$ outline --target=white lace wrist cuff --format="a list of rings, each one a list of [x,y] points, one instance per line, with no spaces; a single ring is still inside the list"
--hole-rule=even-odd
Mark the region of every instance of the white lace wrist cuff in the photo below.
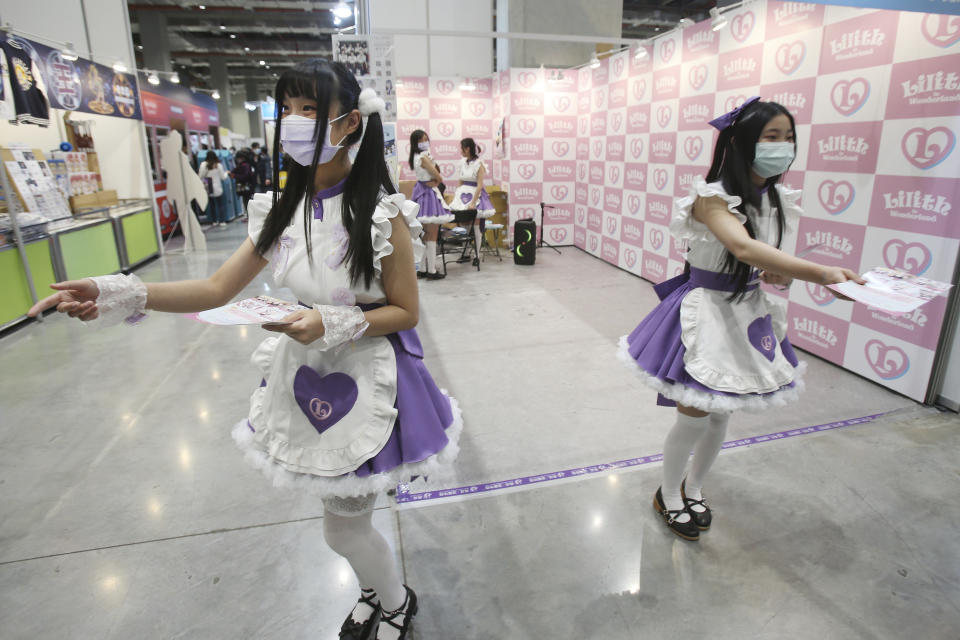
[[[348,342],[354,342],[363,336],[369,325],[365,318],[362,310],[356,306],[315,305],[315,308],[321,315],[324,326],[324,335],[321,339],[323,351],[335,348]]]
[[[99,321],[102,326],[112,326],[124,321],[130,324],[135,324],[145,317],[144,311],[147,298],[147,287],[136,275],[122,275],[116,275],[92,277],[99,290],[99,294],[96,300]]]

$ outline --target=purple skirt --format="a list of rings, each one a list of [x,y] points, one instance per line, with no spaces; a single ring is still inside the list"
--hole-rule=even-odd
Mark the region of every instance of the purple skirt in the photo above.
[[[397,394],[395,406],[398,412],[391,436],[380,452],[355,470],[357,476],[366,477],[372,474],[383,473],[401,465],[420,462],[441,451],[450,442],[445,431],[455,422],[450,400],[437,386],[423,362],[422,346],[415,329],[387,335],[396,355],[397,373]]]
[[[684,360],[686,349],[682,341],[681,304],[685,296],[697,286],[703,286],[704,281],[720,275],[720,280],[709,282],[711,289],[732,290],[728,283],[722,282],[722,274],[693,269],[693,282],[690,273],[686,273],[655,286],[654,289],[661,301],[625,339],[621,346],[627,351],[621,354],[653,380],[651,385],[659,390],[666,388],[676,391],[690,390],[711,396],[745,400],[744,408],[758,408],[768,399],[787,390],[794,390],[795,383],[791,382],[780,389],[766,394],[738,394],[709,388],[692,377],[686,370]],[[799,361],[786,335],[779,345],[784,356],[793,367],[798,367]],[[657,404],[663,406],[676,406],[676,402],[659,392]]]
[[[412,195],[412,200],[420,206],[420,210],[418,214],[418,218],[439,218],[446,222],[453,219],[453,215],[434,189],[426,186],[423,182],[418,181],[414,187]]]
[[[485,189],[481,189],[477,202],[476,209],[479,211],[486,211],[493,210],[494,208]],[[462,192],[461,197],[462,204],[467,205],[472,199],[472,195]]]

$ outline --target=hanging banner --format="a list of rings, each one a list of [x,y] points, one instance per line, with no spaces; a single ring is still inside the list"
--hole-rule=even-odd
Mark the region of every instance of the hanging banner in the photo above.
[[[217,102],[210,96],[201,92],[194,92],[180,84],[175,84],[161,78],[158,85],[149,84],[146,73],[141,72],[139,76],[142,88],[141,97],[144,123],[168,127],[172,119],[183,119],[189,130],[205,132],[212,126],[220,126]]]
[[[873,9],[880,9],[956,15],[960,15],[960,3],[955,0],[809,0],[815,4],[824,4],[846,6]]]
[[[133,74],[115,72],[111,67],[82,58],[72,61],[64,59],[61,50],[38,43],[10,33],[7,38],[16,42],[29,53],[41,75],[49,104],[51,108],[139,120],[142,118],[136,80]]]
[[[396,121],[397,117],[396,92],[395,88],[394,41],[392,35],[379,34],[369,35],[348,35],[333,34],[333,50],[334,60],[342,63],[353,73],[362,88],[373,88],[385,102],[385,112],[382,119],[386,121]]]

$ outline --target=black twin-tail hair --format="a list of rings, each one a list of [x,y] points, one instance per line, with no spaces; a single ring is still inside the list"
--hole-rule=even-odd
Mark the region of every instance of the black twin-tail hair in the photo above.
[[[415,156],[419,150],[419,144],[427,135],[426,131],[418,129],[411,132],[410,143],[410,149],[408,163],[411,170],[415,170],[414,162]]]
[[[298,203],[302,202],[307,251],[312,265],[311,239],[312,201],[317,191],[314,182],[321,151],[326,135],[328,115],[333,104],[338,105],[337,116],[358,109],[360,87],[354,76],[340,63],[320,58],[302,62],[282,74],[275,87],[276,107],[276,123],[281,124],[282,106],[284,99],[298,97],[317,101],[317,114],[314,137],[317,142],[310,165],[303,166],[292,160],[286,164],[287,178],[283,191],[274,191],[272,206],[256,245],[256,252],[265,256],[292,221]],[[370,229],[375,208],[383,196],[396,193],[384,156],[384,136],[380,114],[374,113],[367,118],[365,136],[363,124],[340,143],[346,148],[362,140],[352,167],[346,179],[342,199],[341,220],[349,236],[348,249],[344,259],[353,286],[362,281],[369,288],[375,274],[373,263],[374,254]],[[278,128],[273,140],[273,185],[279,185],[280,132]]]
[[[467,149],[469,154],[469,161],[475,161],[478,157],[478,153],[482,152],[482,147],[476,144],[473,138],[468,138],[461,139],[460,143],[461,149]]]
[[[721,131],[715,147],[712,164],[706,177],[707,183],[720,181],[727,194],[741,197],[741,204],[735,208],[748,218],[744,225],[751,238],[756,238],[754,212],[759,212],[762,198],[761,190],[756,187],[751,178],[751,167],[755,158],[756,145],[764,128],[771,119],[779,115],[786,115],[794,132],[794,145],[796,149],[796,131],[794,119],[788,110],[778,103],[758,101],[747,106],[732,125]],[[724,266],[727,271],[732,271],[736,287],[729,299],[743,299],[753,266],[738,260],[728,249],[725,253]],[[782,174],[767,179],[765,184],[772,208],[776,210],[778,230],[776,248],[780,247],[785,227],[785,218],[779,193],[775,186],[782,179]]]

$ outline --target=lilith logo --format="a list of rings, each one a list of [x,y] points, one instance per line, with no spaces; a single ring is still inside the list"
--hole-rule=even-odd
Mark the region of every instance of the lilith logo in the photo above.
[[[474,102],[470,104],[469,111],[476,117],[480,117],[486,112],[486,108],[485,103],[481,102]]]
[[[857,161],[858,157],[866,156],[870,149],[870,145],[863,137],[842,134],[833,135],[817,140],[817,148],[822,159],[829,160]],[[905,135],[904,142],[908,139]]]
[[[661,105],[657,111],[657,117],[658,123],[661,128],[666,128],[670,121],[672,117],[672,108],[668,105]]]
[[[628,267],[633,268],[636,264],[638,256],[636,250],[628,248],[624,251],[624,255],[625,261]]]
[[[608,169],[608,178],[611,183],[618,183],[620,176],[620,167],[617,165],[611,165]]]
[[[675,52],[676,44],[674,40],[666,40],[661,46],[660,53],[661,59],[664,63],[668,63],[672,57]]]
[[[884,245],[882,253],[884,261],[889,268],[905,271],[914,275],[920,275],[928,270],[932,262],[932,253],[927,246],[919,242],[908,243],[900,239],[892,239]]]
[[[785,26],[803,21],[816,11],[817,5],[813,3],[789,2],[780,3],[773,12],[774,20],[777,26]]]
[[[947,48],[957,43],[960,39],[960,16],[937,15],[932,13],[926,15],[922,22],[922,32],[927,41],[936,46],[943,48]]]
[[[807,104],[807,98],[803,93],[789,92],[782,92],[773,95],[771,99],[776,102],[792,110],[797,111],[804,109]]]
[[[734,17],[730,24],[730,30],[735,40],[742,43],[750,36],[755,24],[755,17],[752,11],[747,11]]]
[[[673,154],[674,149],[672,141],[668,139],[662,139],[654,142],[651,147],[651,151],[654,158],[661,159],[666,159]]]
[[[851,80],[841,80],[834,84],[830,94],[833,107],[841,114],[845,116],[850,116],[857,112],[866,102],[870,94],[870,83],[864,78],[858,77]]]
[[[447,122],[441,122],[438,126],[438,130],[442,137],[450,137],[454,131],[454,127],[453,123]]]
[[[865,348],[866,360],[875,373],[883,380],[891,380],[899,378],[906,374],[909,369],[910,363],[909,358],[903,350],[896,346],[888,345],[878,339],[872,339],[866,343]]]
[[[681,115],[682,119],[685,124],[698,124],[708,122],[710,117],[710,109],[707,104],[699,103],[692,103],[684,106],[681,110]]]
[[[555,109],[560,112],[565,112],[569,110],[571,103],[569,96],[553,96],[553,104]]]
[[[527,163],[525,164],[520,164],[518,167],[518,172],[521,177],[527,180],[529,180],[535,175],[536,171],[536,166],[533,164]]]
[[[836,300],[836,297],[832,295],[828,289],[821,285],[809,282],[805,282],[805,286],[808,294],[815,304],[819,306],[825,306],[830,304]]]
[[[633,95],[636,101],[642,101],[646,91],[646,81],[643,79],[635,79],[632,84]]]
[[[562,243],[566,238],[567,234],[567,230],[563,228],[553,228],[550,232],[550,236],[552,240],[556,243]]]
[[[723,65],[723,76],[729,80],[747,78],[757,71],[758,62],[756,58],[750,57],[741,57],[732,60]]]
[[[592,164],[590,172],[591,178],[591,182],[596,183],[600,183],[603,179],[603,172],[602,165]]]
[[[654,172],[654,183],[656,187],[659,191],[663,191],[663,190],[667,183],[668,179],[667,171],[662,168],[657,168]]]
[[[622,160],[623,156],[623,143],[619,140],[612,139],[608,141],[607,149],[608,159],[617,159]]]
[[[531,72],[521,72],[518,77],[518,82],[521,87],[528,89],[532,88],[536,85],[537,77],[535,73]]]
[[[746,100],[748,96],[742,95],[736,95],[734,96],[730,96],[725,100],[724,107],[725,111],[730,111],[739,106],[743,104]]]
[[[703,147],[703,141],[700,137],[690,136],[684,142],[684,153],[691,162],[696,160],[702,151]]]
[[[833,330],[814,319],[807,317],[793,317],[793,321],[794,329],[798,334],[802,334],[805,338],[823,347],[836,347],[838,343],[839,338]]]
[[[631,142],[630,146],[632,155],[634,159],[639,159],[643,155],[644,147],[644,143],[642,138],[634,138]]]
[[[663,231],[657,228],[651,228],[648,237],[650,241],[652,247],[656,250],[660,250],[663,245],[664,239],[664,235]]]
[[[670,93],[677,87],[677,79],[673,76],[667,76],[662,76],[656,80],[656,90],[657,94],[662,95]]]
[[[818,192],[819,201],[825,210],[832,215],[838,215],[846,211],[853,202],[855,197],[855,191],[854,186],[847,180],[839,181],[825,180],[820,185]]]
[[[555,155],[559,157],[564,157],[568,154],[570,150],[570,146],[568,142],[564,141],[554,141],[552,144],[552,149]]]
[[[839,37],[829,41],[830,53],[836,58],[841,56],[848,58],[859,52],[867,52],[883,45],[887,35],[879,28],[868,28],[866,29],[857,29],[843,34]]]
[[[813,232],[809,231],[805,232],[806,246],[810,247],[818,245],[821,247],[813,252],[823,255],[835,255],[831,251],[838,252],[846,256],[850,256],[854,248],[852,242],[845,237],[829,231],[818,230]]]
[[[416,117],[421,113],[422,109],[422,103],[418,102],[404,102],[404,110],[408,116],[412,117]]]
[[[438,80],[435,86],[438,92],[443,95],[448,95],[453,91],[454,87],[454,82],[450,80]]]
[[[889,192],[883,194],[884,206],[888,211],[901,213],[895,217],[916,218],[906,212],[923,211],[939,215],[948,215],[952,208],[952,204],[945,196],[925,193],[919,190],[900,190],[895,193]],[[936,215],[919,218],[925,220],[936,220]]]
[[[548,174],[552,180],[569,180],[573,178],[573,168],[572,164],[567,165],[563,164],[549,164],[546,169]]]
[[[518,122],[518,129],[525,135],[530,135],[535,131],[536,127],[536,121],[532,118],[521,118]]]
[[[688,80],[692,88],[699,91],[704,85],[708,76],[708,68],[706,64],[700,64],[690,68],[688,75]]]
[[[624,60],[621,56],[613,61],[613,72],[615,77],[619,78],[622,74],[624,70]]]
[[[436,117],[446,117],[459,116],[459,105],[453,102],[432,102],[431,107],[433,112]]]
[[[559,201],[563,201],[567,196],[569,191],[567,186],[563,185],[553,185],[551,188],[551,195],[555,200]]]
[[[915,166],[923,170],[928,170],[938,165],[950,155],[954,148],[956,141],[955,133],[942,125],[928,129],[921,127],[915,127],[907,131],[903,137],[901,143],[902,152],[907,160]]]
[[[662,278],[665,273],[665,266],[652,257],[644,259],[644,269],[656,279]]]
[[[641,111],[631,111],[629,114],[629,121],[632,128],[639,129],[646,129],[648,122],[648,113]]]
[[[803,41],[797,40],[797,41],[782,44],[777,50],[775,56],[775,63],[779,70],[786,75],[791,75],[801,66],[806,54],[806,46]]]

